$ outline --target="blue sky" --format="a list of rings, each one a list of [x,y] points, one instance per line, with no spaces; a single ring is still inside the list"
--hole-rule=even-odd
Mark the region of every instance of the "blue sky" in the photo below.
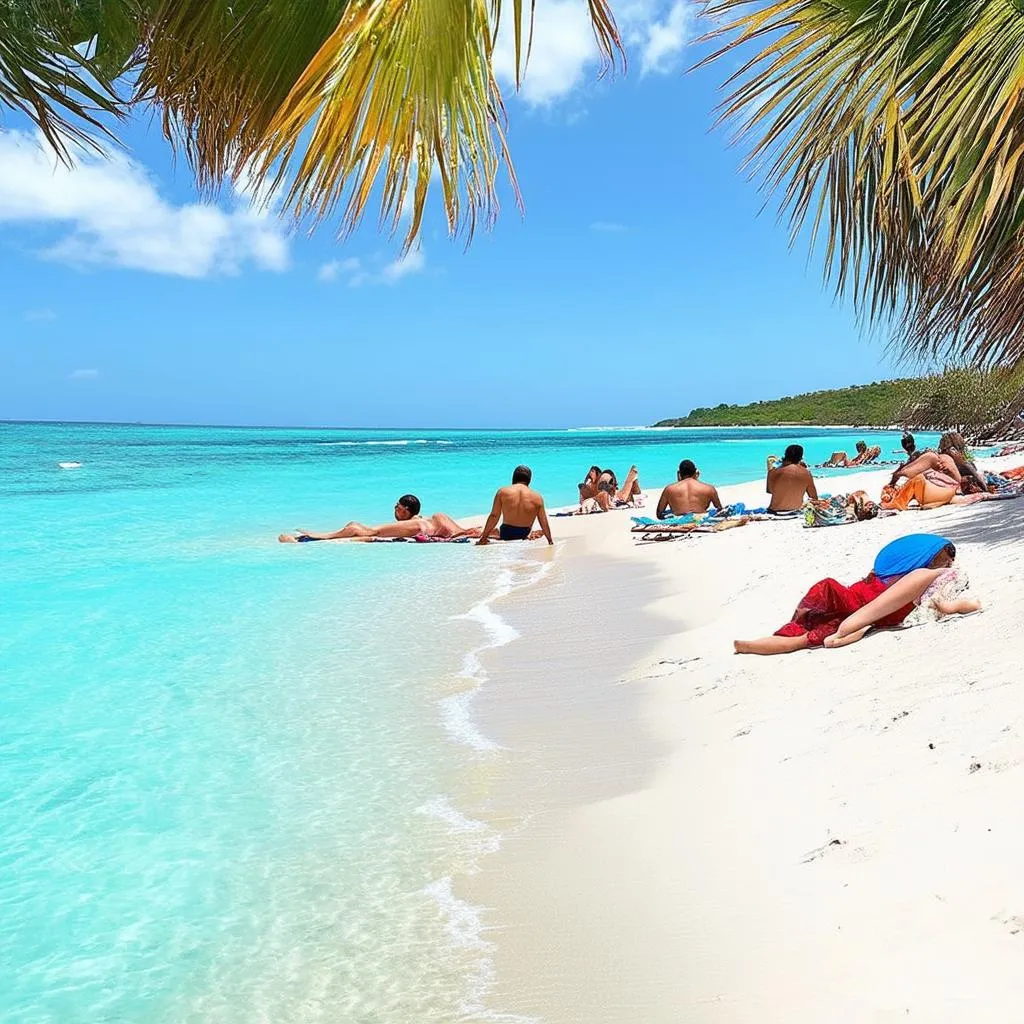
[[[130,157],[52,175],[30,145],[26,125],[6,116],[0,131],[0,264],[6,300],[0,309],[0,418],[303,425],[498,427],[639,424],[725,401],[746,401],[882,378],[896,372],[879,340],[864,340],[849,309],[836,304],[804,250],[788,248],[787,231],[738,169],[741,155],[711,123],[725,65],[689,75],[695,20],[683,0],[622,0],[614,5],[630,41],[629,75],[600,81],[581,0],[540,0],[533,57],[522,96],[507,95],[510,143],[527,209],[521,219],[505,186],[501,218],[492,232],[479,231],[470,247],[448,238],[436,199],[428,213],[421,249],[402,260],[399,241],[378,233],[374,218],[341,244],[328,224],[311,236],[247,209],[244,198],[226,192],[213,204],[197,195],[184,161],[174,162],[154,123],[140,117],[125,133]]]

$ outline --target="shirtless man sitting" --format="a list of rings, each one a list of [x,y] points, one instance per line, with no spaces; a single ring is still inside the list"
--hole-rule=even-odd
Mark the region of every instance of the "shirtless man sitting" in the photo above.
[[[794,444],[786,448],[781,465],[775,466],[777,460],[775,456],[768,456],[767,464],[766,491],[772,496],[767,512],[775,514],[791,513],[803,507],[805,495],[812,500],[817,500],[817,493],[813,477],[803,462],[804,451],[802,445]]]
[[[550,545],[554,544],[542,496],[530,488],[533,473],[526,465],[519,465],[513,472],[511,485],[501,488],[496,492],[490,513],[477,543],[481,545],[488,544],[495,528],[501,520],[498,536],[502,541],[534,539],[542,534]],[[540,533],[532,531],[536,521],[540,527]]]
[[[700,482],[698,469],[690,459],[683,459],[678,466],[677,483],[667,485],[662,491],[657,508],[657,518],[662,519],[669,515],[680,516],[688,514],[704,514],[712,503],[717,510],[721,510],[722,504],[715,486]]]
[[[351,522],[341,529],[333,532],[319,533],[301,530],[294,534],[281,534],[278,541],[286,543],[318,541],[342,539],[369,540],[376,538],[409,538],[421,535],[445,539],[464,536],[479,537],[479,528],[465,528],[443,512],[429,516],[420,515],[421,503],[415,495],[407,494],[399,498],[394,507],[395,522],[376,526],[369,526],[356,522]]]

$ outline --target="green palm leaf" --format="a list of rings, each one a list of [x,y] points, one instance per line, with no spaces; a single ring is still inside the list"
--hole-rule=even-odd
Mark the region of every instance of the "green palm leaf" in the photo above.
[[[23,110],[64,155],[66,140],[85,141],[132,105],[154,105],[160,112],[164,134],[188,159],[202,188],[217,188],[227,179],[255,173],[258,183],[286,186],[288,206],[300,220],[320,221],[342,207],[342,229],[350,229],[361,219],[372,194],[380,195],[381,221],[396,228],[403,208],[411,201],[412,214],[404,242],[409,246],[420,231],[431,176],[436,172],[450,230],[472,232],[480,218],[489,223],[498,212],[494,181],[503,162],[519,198],[504,136],[504,110],[492,69],[495,36],[503,14],[500,0],[0,0],[0,104]],[[607,68],[622,54],[618,34],[607,0],[577,0],[588,5],[599,50]],[[517,81],[527,64],[535,0],[509,0],[505,6],[513,27]],[[119,99],[115,88],[128,71],[133,88],[128,103]]]
[[[739,49],[754,51],[738,74],[730,79],[722,116],[738,122],[738,135],[750,143],[750,161],[789,218],[795,235],[805,226],[823,239],[827,274],[867,320],[894,323],[896,343],[907,353],[928,356],[965,355],[982,364],[1024,360],[1024,308],[1020,287],[1022,164],[1024,149],[1024,14],[1011,0],[786,0],[754,9],[743,0],[721,0],[710,12],[725,22],[712,36],[727,39],[708,61]]]

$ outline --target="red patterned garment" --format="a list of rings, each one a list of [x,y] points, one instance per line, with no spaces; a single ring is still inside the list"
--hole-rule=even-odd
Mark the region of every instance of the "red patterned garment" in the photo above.
[[[775,632],[777,636],[794,637],[807,634],[809,647],[821,647],[826,638],[836,632],[843,620],[878,597],[894,580],[884,582],[872,573],[862,580],[847,587],[830,578],[822,580],[811,587],[798,606],[791,621]],[[914,604],[909,604],[875,623],[875,628],[887,628],[900,624],[913,609]]]

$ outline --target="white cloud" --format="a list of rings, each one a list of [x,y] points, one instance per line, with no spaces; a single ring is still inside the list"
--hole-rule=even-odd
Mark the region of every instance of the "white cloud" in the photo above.
[[[355,274],[361,270],[361,261],[356,258],[349,258],[342,260],[334,260],[324,264],[318,269],[317,279],[322,282],[333,282],[343,274]]]
[[[248,205],[228,210],[209,203],[174,204],[161,197],[157,186],[144,167],[117,153],[109,159],[80,153],[72,169],[57,162],[35,137],[16,131],[0,131],[0,224],[44,224],[69,227],[70,233],[39,255],[79,266],[91,265],[114,266],[192,278],[238,273],[247,263],[268,271],[282,271],[289,265],[289,244],[277,219]]]
[[[394,284],[406,276],[422,272],[426,265],[426,257],[421,247],[409,251],[386,266],[380,276],[383,283]]]
[[[23,315],[24,322],[35,323],[41,323],[53,321],[57,319],[57,315],[55,311],[49,308],[27,310]]]
[[[591,230],[600,233],[621,233],[627,231],[626,226],[618,222],[604,221],[595,221],[590,224]]]
[[[316,277],[323,282],[332,282],[344,276],[349,287],[360,287],[364,285],[393,285],[406,277],[423,271],[426,266],[426,255],[420,246],[391,261],[378,270],[370,269],[363,260],[351,258],[340,261],[332,261],[321,266]]]
[[[532,47],[520,95],[530,106],[546,106],[564,97],[596,70],[600,57],[584,0],[537,0]],[[677,69],[679,57],[687,40],[690,23],[689,0],[617,0],[613,8],[627,51],[631,58],[639,51],[641,59],[641,73],[666,73]],[[507,18],[499,32],[494,58],[496,75],[504,86],[514,86],[515,79],[514,38]],[[525,49],[528,29],[524,25],[523,44]],[[511,11],[512,5],[507,3],[502,10]]]
[[[521,92],[523,99],[532,106],[543,106],[567,94],[582,80],[586,65],[597,61],[599,57],[586,5],[582,0],[537,0],[535,15],[532,46]],[[507,85],[515,85],[515,55],[513,26],[506,20],[498,37],[494,58],[495,75]],[[525,52],[528,38],[528,26],[524,26],[522,44]],[[511,11],[514,5],[508,4],[502,9]]]
[[[641,67],[642,75],[652,73],[664,73],[673,70],[687,40],[690,23],[690,14],[686,0],[677,0],[663,20],[656,21],[647,26],[647,40],[642,52]]]
[[[74,380],[93,380],[99,377],[99,370],[92,368],[78,369],[72,371],[69,375],[69,379]]]

